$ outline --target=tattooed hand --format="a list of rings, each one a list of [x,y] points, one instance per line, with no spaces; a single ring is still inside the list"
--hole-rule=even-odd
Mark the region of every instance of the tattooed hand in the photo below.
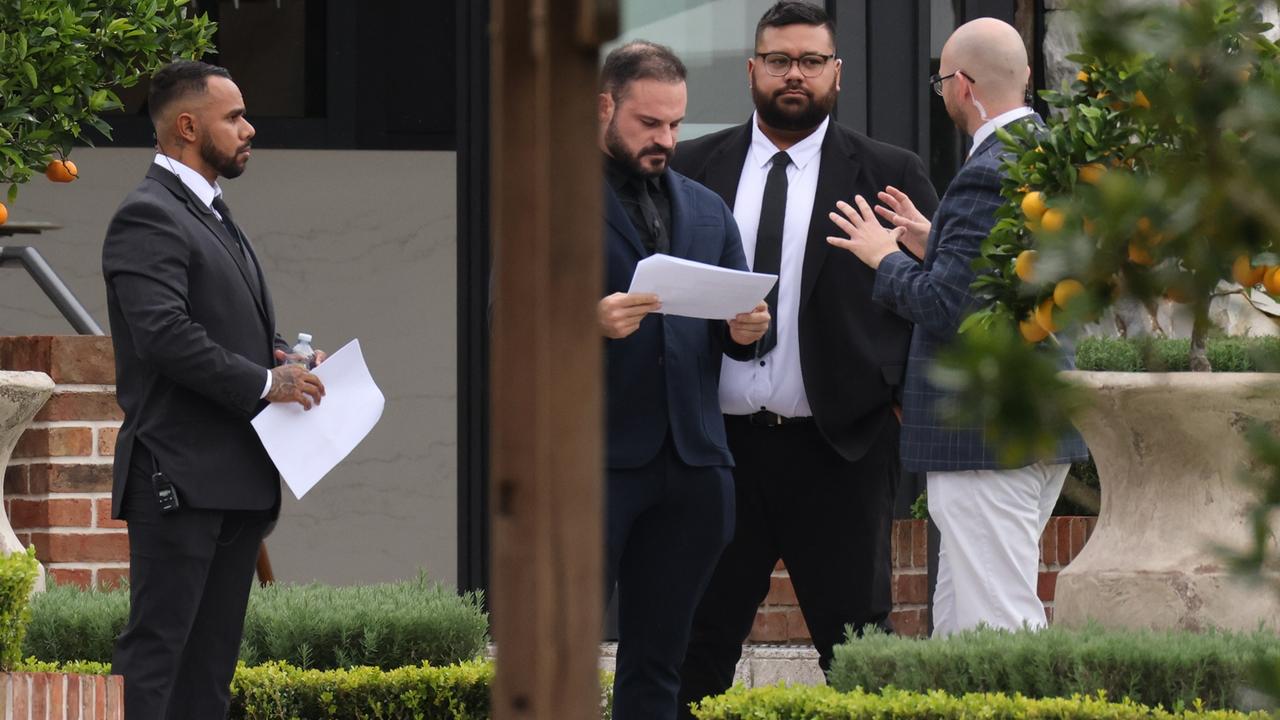
[[[272,383],[266,399],[270,402],[296,402],[302,405],[307,411],[315,404],[319,404],[325,393],[325,389],[321,380],[301,365],[282,365],[271,369]]]

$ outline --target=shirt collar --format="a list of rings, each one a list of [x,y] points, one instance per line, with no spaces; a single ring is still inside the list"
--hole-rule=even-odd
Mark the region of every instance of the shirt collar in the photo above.
[[[987,121],[974,133],[972,145],[969,152],[970,156],[981,146],[983,142],[999,128],[1034,113],[1032,108],[1025,106],[1021,106],[999,115]]]
[[[647,180],[651,191],[663,192],[663,174],[649,177],[641,176],[634,172],[631,167],[611,156],[604,153],[606,179],[615,192],[623,192],[625,188],[634,183],[637,189]]]
[[[205,178],[196,171],[183,163],[159,152],[155,157],[154,164],[171,172],[208,208],[212,210],[212,203],[214,199],[222,195],[222,190],[216,182],[211,185]]]
[[[819,156],[830,121],[829,115],[813,132],[786,150],[792,164],[802,171],[807,164]],[[752,136],[750,153],[754,163],[761,168],[768,166],[775,154],[781,150],[760,130],[758,113],[753,113],[751,122]]]

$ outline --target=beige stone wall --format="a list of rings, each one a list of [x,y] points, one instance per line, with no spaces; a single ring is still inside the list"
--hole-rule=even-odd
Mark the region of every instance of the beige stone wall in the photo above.
[[[257,150],[244,177],[225,183],[227,201],[254,242],[274,294],[281,332],[292,339],[299,330],[313,333],[318,347],[333,350],[352,338],[360,338],[368,362],[388,401],[382,421],[355,453],[300,503],[287,494],[282,522],[268,543],[278,579],[348,583],[405,578],[424,568],[435,578],[452,582],[456,572],[456,280],[455,153],[434,152],[305,151]],[[147,149],[79,149],[74,153],[82,178],[71,185],[52,185],[41,178],[24,187],[10,219],[59,222],[65,229],[32,240],[103,327],[107,326],[100,262],[102,239],[111,212],[145,172],[153,154]],[[20,268],[0,269],[0,335],[67,334],[72,330]]]

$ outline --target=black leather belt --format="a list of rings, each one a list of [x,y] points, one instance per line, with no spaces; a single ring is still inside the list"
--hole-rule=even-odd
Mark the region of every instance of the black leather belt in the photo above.
[[[750,424],[761,427],[774,427],[809,422],[813,419],[810,417],[785,417],[773,412],[763,410],[750,415],[744,416]]]

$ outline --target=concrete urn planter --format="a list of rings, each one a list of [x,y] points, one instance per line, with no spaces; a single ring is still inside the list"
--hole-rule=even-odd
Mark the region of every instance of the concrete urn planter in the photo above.
[[[1070,372],[1064,376],[1086,390],[1094,402],[1075,420],[1097,462],[1103,500],[1097,526],[1085,549],[1057,578],[1054,623],[1076,627],[1092,621],[1111,628],[1155,628],[1197,631],[1213,628],[1248,631],[1264,627],[1280,631],[1280,599],[1271,588],[1247,585],[1232,575],[1217,547],[1242,548],[1248,545],[1247,513],[1256,498],[1238,479],[1249,456],[1245,432],[1253,420],[1280,427],[1280,374],[1244,373],[1142,373]]]
[[[0,371],[0,473],[7,466],[12,452],[20,437],[54,390],[55,384],[49,376],[40,372],[18,372]],[[25,548],[15,534],[3,505],[0,505],[0,551],[6,554],[14,552],[24,552]],[[45,585],[45,570],[41,565],[36,587],[37,592],[43,590]]]

